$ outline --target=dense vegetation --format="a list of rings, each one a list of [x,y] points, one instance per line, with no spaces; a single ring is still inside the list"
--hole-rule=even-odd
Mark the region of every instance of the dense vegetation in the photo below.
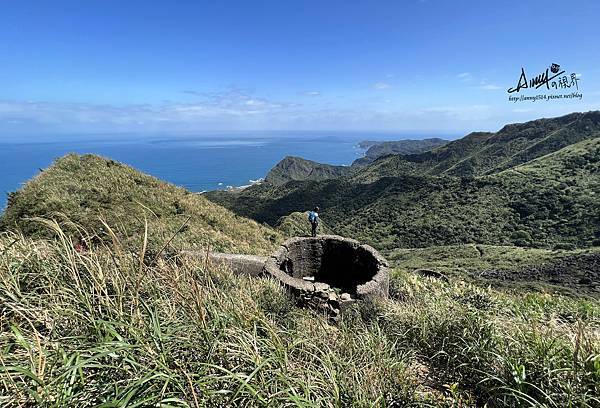
[[[384,177],[396,176],[400,174],[443,175],[465,177],[492,174],[527,162],[584,140],[600,137],[600,110],[584,113],[574,113],[553,119],[541,119],[524,123],[506,125],[496,133],[476,132],[440,147],[420,154],[398,155],[386,156],[376,161],[366,170],[361,172],[357,180],[368,182]]]
[[[41,217],[66,218],[73,223],[63,224],[70,236],[81,236],[80,228],[97,232],[89,240],[111,241],[117,239],[124,242],[128,247],[137,246],[142,242],[146,228],[150,236],[149,242],[153,251],[160,251],[159,243],[169,242],[169,248],[177,249],[199,247],[208,247],[218,250],[261,254],[269,253],[281,237],[278,233],[247,219],[237,216],[203,197],[139,172],[118,162],[91,155],[72,155],[63,157],[26,184],[21,190],[10,194],[6,210],[0,219],[0,230],[17,229],[27,235],[36,237],[47,236],[48,231],[32,218]],[[106,226],[111,225],[114,236]]]
[[[431,270],[442,274],[451,279],[465,280],[484,286],[490,285],[495,288],[531,292],[560,293],[575,297],[600,298],[600,288],[597,284],[600,280],[600,248],[580,250],[552,250],[511,246],[469,245],[435,246],[409,249],[399,248],[389,252],[388,257],[398,271],[410,273],[420,269]]]
[[[176,257],[146,264],[143,252],[133,258],[118,243],[93,246],[86,251],[77,250],[56,224],[48,221],[54,240],[32,239],[10,233],[0,237],[0,300],[2,307],[0,342],[0,404],[4,406],[169,406],[173,407],[236,406],[382,406],[430,405],[441,406],[563,406],[594,407],[600,405],[600,307],[594,302],[537,294],[513,296],[459,282],[447,283],[422,278],[398,271],[392,280],[392,300],[360,305],[347,312],[339,325],[331,326],[323,315],[293,307],[293,302],[276,282],[235,276],[200,259]]]
[[[406,247],[421,247],[469,243],[568,248],[598,246],[600,242],[600,111],[506,126],[496,134],[473,134],[421,155],[398,155],[384,157],[367,166],[355,168],[354,172],[335,179],[315,181],[295,181],[275,186],[269,183],[250,188],[237,195],[212,191],[206,196],[239,214],[273,225],[282,216],[318,205],[322,208],[323,217],[334,231],[363,240],[382,250]],[[479,163],[470,169],[479,173],[488,173],[490,168],[503,169],[507,163],[518,165],[488,175],[453,177],[442,175],[433,176],[427,173],[453,173],[449,169],[465,168],[466,163]],[[421,166],[423,174],[415,174],[416,165]],[[525,149],[528,153],[518,150],[516,146]],[[549,151],[545,156],[535,156]]]
[[[298,157],[290,156],[286,156],[269,171],[265,178],[265,182],[271,185],[280,186],[288,182],[293,181],[310,180],[315,181],[333,179],[353,174],[358,171],[358,167],[366,165],[383,156],[394,154],[399,154],[420,153],[448,143],[448,141],[436,138],[431,139],[417,140],[385,141],[387,142],[364,141],[359,144],[363,146],[368,143],[369,147],[365,154],[365,157],[355,160],[351,166],[338,166],[320,163]]]
[[[439,177],[408,175],[380,178],[371,183],[358,183],[349,178],[312,182],[292,182],[276,187],[266,184],[250,188],[237,195],[216,192],[210,193],[209,197],[242,215],[273,225],[280,217],[295,211],[307,210],[317,204],[322,208],[322,217],[335,232],[368,242],[379,249],[388,251],[397,248],[470,243],[558,248],[586,247],[600,244],[600,137],[578,143],[526,164],[494,175],[474,178]]]

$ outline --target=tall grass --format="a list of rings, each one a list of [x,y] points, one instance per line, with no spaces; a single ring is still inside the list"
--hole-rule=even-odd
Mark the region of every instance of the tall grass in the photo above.
[[[330,325],[325,316],[295,307],[292,300],[275,281],[240,277],[203,259],[174,256],[146,256],[143,245],[136,254],[120,246],[117,232],[112,244],[102,244],[79,252],[57,222],[43,221],[56,239],[34,240],[10,233],[0,237],[0,406],[169,406],[173,407],[238,406],[395,406],[418,405],[445,406],[600,406],[599,306],[595,303],[541,295],[511,296],[461,283],[447,284],[400,274],[393,280],[395,300],[357,306],[347,312],[339,325]],[[166,243],[153,243],[158,249]]]
[[[379,322],[388,336],[396,338],[406,347],[424,355],[438,378],[444,382],[449,391],[466,390],[478,405],[499,406],[545,406],[552,407],[575,406],[600,406],[600,309],[597,302],[533,293],[524,296],[521,292],[510,295],[461,283],[450,285],[440,282],[427,282],[409,275],[404,275],[394,280],[396,296],[402,297],[402,303],[388,303],[391,311],[379,318]]]
[[[296,310],[287,294],[273,281],[243,278],[200,260],[183,258],[159,259],[153,264],[145,264],[143,253],[131,254],[116,245],[91,248],[85,252],[78,252],[57,224],[48,223],[58,238],[52,241],[34,241],[10,234],[0,239],[0,298],[2,310],[0,405],[83,406],[247,406],[282,405],[332,406],[377,404],[386,393],[407,393],[402,384],[410,378],[405,364],[389,341],[364,327],[356,326],[356,336],[348,330],[330,326],[325,319],[308,311]]]

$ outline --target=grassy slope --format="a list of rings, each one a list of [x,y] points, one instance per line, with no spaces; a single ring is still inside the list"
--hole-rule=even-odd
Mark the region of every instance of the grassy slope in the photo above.
[[[575,113],[556,118],[536,120],[524,123],[507,125],[496,133],[477,132],[438,148],[421,154],[388,156],[380,159],[354,177],[354,181],[371,182],[380,178],[409,173],[417,174],[459,176],[475,176],[495,173],[527,162],[578,142],[600,136],[600,110],[584,113]]]
[[[573,144],[557,151],[498,173],[499,176],[517,173],[516,174],[527,177],[533,177],[539,179],[550,180],[556,183],[561,183],[564,178],[574,178],[591,187],[593,181],[597,181],[595,176],[600,172],[600,134],[598,137]]]
[[[210,193],[210,198],[241,214],[273,225],[280,216],[320,205],[323,218],[332,229],[338,233],[366,241],[380,249],[387,250],[402,247],[419,247],[473,243],[503,245],[512,244],[541,247],[598,245],[600,237],[600,138],[583,141],[519,167],[495,175],[476,178],[460,178],[405,175],[381,178],[371,183],[358,183],[346,178],[316,182],[292,182],[280,187],[264,185],[252,187],[235,196],[225,193]]]
[[[365,153],[364,157],[355,160],[352,165],[355,166],[364,166],[369,164],[380,157],[393,154],[416,154],[428,151],[440,146],[447,144],[450,141],[438,138],[428,138],[430,139],[414,140],[384,141],[382,142],[368,142],[372,144]]]
[[[103,240],[111,240],[109,233],[102,225],[101,219],[107,222],[122,241],[140,248],[144,234],[144,219],[147,219],[150,233],[149,238],[151,249],[159,248],[173,236],[172,247],[208,247],[212,249],[248,253],[269,253],[281,236],[276,232],[255,222],[238,216],[198,195],[139,172],[118,162],[91,155],[69,155],[60,159],[29,182],[20,190],[9,197],[8,206],[0,221],[0,229],[12,229],[17,227],[27,235],[43,236],[46,231],[41,223],[26,219],[33,217],[52,217],[61,218],[60,214],[89,231],[98,231],[97,237]],[[74,227],[66,226],[71,232],[75,232]]]
[[[192,244],[265,254],[282,235],[236,216],[199,196],[141,174],[128,167],[96,156],[65,156],[14,195],[4,219],[5,227],[18,223],[28,236],[8,232],[0,235],[0,405],[5,406],[213,406],[405,406],[413,403],[440,406],[566,406],[594,407],[600,405],[600,306],[597,301],[534,293],[508,293],[477,287],[456,278],[447,283],[417,277],[407,272],[416,267],[434,267],[450,274],[460,269],[473,273],[490,268],[509,270],[572,254],[529,249],[466,246],[392,251],[389,256],[398,266],[392,273],[390,300],[358,305],[348,312],[339,325],[331,326],[323,316],[293,307],[293,301],[274,281],[239,277],[202,260],[176,256],[149,262],[144,253],[132,258],[128,251],[132,243],[139,246],[147,217],[151,242],[162,243],[191,215],[187,228],[173,240],[176,247]],[[481,186],[494,186],[514,178],[507,172],[495,177],[467,181],[411,177],[382,180],[357,193],[354,183],[308,182],[316,190],[308,198],[327,197],[331,206],[387,218],[396,201],[381,213],[371,201],[401,196],[405,207],[431,196],[440,211],[456,201],[453,215],[465,222],[474,214],[462,214],[482,199]],[[106,218],[109,226],[122,234],[120,243],[104,239],[90,241],[90,250],[79,252],[57,224],[25,222],[21,217],[50,215],[58,210],[86,226],[89,235],[106,238],[106,229],[96,217]],[[551,158],[554,167],[535,162],[521,172],[547,171],[555,175],[567,170],[564,166],[593,149],[582,144]],[[476,193],[479,201],[465,201],[460,197],[430,195],[447,184],[457,187],[451,191]],[[575,167],[586,188],[595,185],[594,168]],[[263,190],[274,198],[297,194],[289,182],[278,191]],[[301,229],[304,214],[293,214],[279,224]],[[280,201],[267,214],[278,212]],[[496,212],[485,216],[495,221]]]
[[[294,212],[289,215],[281,217],[276,224],[276,229],[282,233],[287,237],[304,236],[309,236],[311,232],[311,227],[308,221],[308,216],[307,212]],[[325,223],[321,221],[318,230],[318,234],[331,234],[334,232]]]
[[[352,170],[346,166],[336,166],[327,164],[323,164],[298,157],[287,156],[274,166],[268,173],[265,178],[265,182],[275,185],[282,185],[290,181],[299,180],[326,180],[340,177],[349,173]]]
[[[324,317],[293,307],[291,300],[274,281],[238,277],[195,259],[162,260],[148,266],[116,246],[101,245],[83,253],[76,251],[68,239],[43,242],[9,234],[0,236],[0,302],[2,306],[0,341],[0,406],[158,406],[345,406],[405,406],[411,404],[431,404],[435,406],[562,406],[597,407],[600,403],[600,306],[594,302],[537,294],[513,296],[459,282],[443,283],[395,272],[391,283],[393,300],[372,304],[364,304],[349,311],[338,326],[330,326]]]
[[[393,154],[401,154],[418,153],[430,150],[438,146],[448,143],[448,141],[440,139],[426,139],[422,140],[405,140],[389,142],[378,142],[369,148],[364,158],[355,160],[351,167],[347,166],[338,166],[320,163],[298,157],[288,156],[283,159],[272,168],[265,177],[265,182],[272,185],[279,186],[291,181],[298,181],[309,180],[316,181],[334,179],[346,176],[350,176],[358,171],[358,167],[367,165],[382,156]]]
[[[524,293],[529,291],[566,294],[575,297],[583,297],[600,298],[600,286],[596,285],[600,278],[600,248],[584,250],[551,250],[506,246],[472,245],[434,246],[426,248],[393,250],[387,257],[396,266],[398,271],[409,273],[419,269],[428,269],[440,272],[452,279],[463,279],[482,285],[491,285],[495,288],[510,289],[517,289]]]

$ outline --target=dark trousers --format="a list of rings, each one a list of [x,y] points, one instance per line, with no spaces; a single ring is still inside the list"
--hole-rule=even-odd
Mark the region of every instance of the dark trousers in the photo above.
[[[317,234],[318,223],[316,222],[312,223],[311,224],[311,236],[316,238]]]

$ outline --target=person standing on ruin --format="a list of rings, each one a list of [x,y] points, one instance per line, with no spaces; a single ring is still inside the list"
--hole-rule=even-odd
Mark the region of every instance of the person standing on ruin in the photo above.
[[[320,221],[318,211],[319,213],[319,208],[318,206],[314,208],[314,210],[309,212],[308,219],[311,225],[311,236],[316,238],[317,234],[317,229]]]

